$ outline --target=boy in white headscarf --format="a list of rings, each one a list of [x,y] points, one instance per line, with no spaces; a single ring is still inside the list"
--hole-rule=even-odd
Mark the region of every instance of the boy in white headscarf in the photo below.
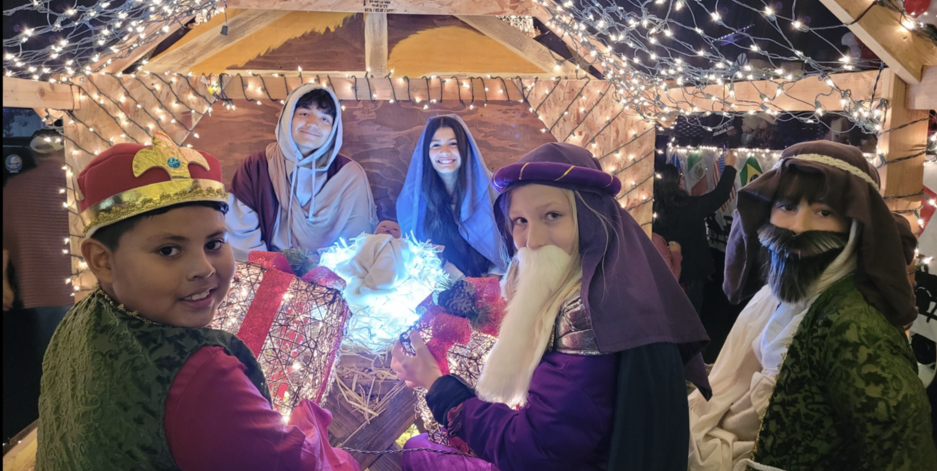
[[[276,251],[292,248],[301,248],[311,252],[330,246],[342,238],[349,239],[373,230],[377,223],[376,208],[365,171],[359,164],[339,154],[342,143],[341,103],[331,90],[315,84],[305,84],[292,91],[288,96],[276,128],[276,142],[268,145],[264,151],[250,155],[242,164],[233,177],[229,200],[230,210],[226,217],[230,242],[237,260],[247,261],[248,253],[255,250]]]

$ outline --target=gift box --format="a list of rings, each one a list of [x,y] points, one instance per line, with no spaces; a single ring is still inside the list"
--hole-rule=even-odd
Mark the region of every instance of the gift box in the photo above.
[[[342,295],[344,281],[326,268],[320,266],[299,278],[293,273],[285,256],[279,253],[251,252],[248,262],[238,262],[230,290],[220,306],[210,327],[236,334],[254,353],[265,375],[274,406],[287,420],[293,409],[303,397],[322,405],[327,395],[339,357],[340,348],[349,314],[349,309]]]
[[[407,332],[400,337],[404,350],[414,353],[409,341],[410,331],[419,331],[430,352],[436,360],[442,373],[458,375],[472,386],[476,384],[488,355],[494,345],[504,312],[505,306],[498,280],[491,278],[466,278],[455,283],[451,288],[429,297],[417,309],[422,314],[418,322]],[[420,388],[418,392],[419,398],[416,406],[431,441],[469,452],[467,445],[456,437],[449,437],[443,425],[435,421],[425,399],[426,391]]]

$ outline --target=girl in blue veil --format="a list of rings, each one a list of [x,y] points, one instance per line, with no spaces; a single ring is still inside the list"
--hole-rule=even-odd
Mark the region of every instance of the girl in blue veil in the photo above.
[[[490,183],[491,175],[465,123],[456,115],[442,115],[429,119],[415,148],[404,185],[397,202],[398,221],[404,233],[413,233],[418,240],[430,240],[436,244],[444,246],[443,257],[463,274],[469,277],[504,274],[506,263],[501,254],[500,243],[492,207],[496,194]]]

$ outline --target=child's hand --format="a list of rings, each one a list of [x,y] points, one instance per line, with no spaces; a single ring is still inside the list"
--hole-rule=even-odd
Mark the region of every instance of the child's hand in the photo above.
[[[411,388],[418,387],[429,389],[432,385],[442,374],[436,360],[428,350],[418,330],[410,333],[410,340],[416,353],[415,357],[408,355],[403,351],[402,344],[398,341],[393,348],[392,355],[391,367],[400,379],[404,380],[406,385]]]

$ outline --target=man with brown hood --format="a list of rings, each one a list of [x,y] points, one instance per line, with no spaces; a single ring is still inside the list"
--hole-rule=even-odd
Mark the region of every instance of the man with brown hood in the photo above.
[[[904,271],[917,243],[905,219],[890,212],[880,194],[880,177],[857,148],[837,143],[819,141],[799,144],[786,149],[776,167],[739,191],[739,200],[727,248],[724,292],[735,303],[755,294],[735,324],[709,376],[714,395],[708,403],[696,392],[689,397],[691,434],[689,468],[693,470],[932,470],[937,462],[937,451],[931,438],[930,409],[904,329],[917,317],[911,285]]]

